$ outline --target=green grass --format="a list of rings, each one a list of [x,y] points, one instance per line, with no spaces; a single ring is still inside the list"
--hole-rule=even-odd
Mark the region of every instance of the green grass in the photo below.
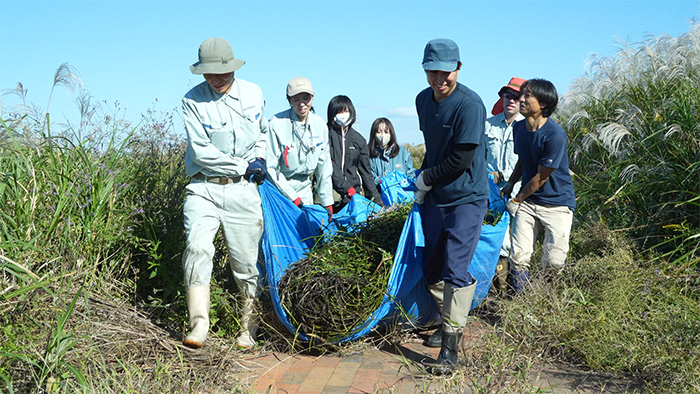
[[[4,339],[0,344],[0,391],[65,393],[184,391],[186,387],[216,387],[234,393],[245,389],[229,376],[239,356],[231,345],[238,329],[234,282],[227,265],[223,240],[218,236],[212,295],[212,336],[204,350],[195,353],[179,347],[179,337],[187,328],[180,259],[183,248],[182,206],[187,178],[184,174],[185,139],[181,132],[173,130],[172,114],[149,111],[136,126],[121,120],[118,109],[90,105],[90,95],[81,89],[80,126],[57,126],[44,111],[26,106],[0,119],[0,326]],[[454,391],[490,393],[547,392],[532,383],[544,362],[569,363],[583,369],[638,379],[649,392],[700,392],[700,279],[698,263],[700,216],[700,128],[700,100],[697,40],[700,30],[695,24],[687,34],[628,46],[615,58],[597,58],[562,104],[556,119],[568,130],[578,205],[567,268],[558,279],[548,280],[533,270],[533,290],[510,301],[499,300],[493,334],[483,338],[480,353],[464,353],[464,368],[451,380],[418,377],[425,392]],[[263,310],[265,347],[293,351],[269,310]],[[64,84],[79,88],[69,67],[62,67],[54,78],[54,86]],[[420,168],[424,148],[409,146],[416,168]]]
[[[670,266],[669,271],[663,272],[632,251],[630,241],[598,225],[588,228],[580,228],[572,237],[573,248],[570,264],[560,277],[550,281],[536,272],[532,275],[533,286],[532,290],[508,303],[502,304],[503,330],[517,341],[528,344],[530,353],[549,354],[563,361],[601,371],[633,375],[665,388],[676,387],[682,392],[691,392],[700,380],[700,306],[698,295],[697,271]],[[688,278],[694,278],[695,283],[689,283]]]

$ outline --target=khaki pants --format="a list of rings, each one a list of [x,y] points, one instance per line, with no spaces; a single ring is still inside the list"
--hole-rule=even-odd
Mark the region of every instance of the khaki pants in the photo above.
[[[215,251],[213,241],[220,226],[222,227],[229,254],[229,262],[236,283],[241,293],[247,296],[255,296],[259,276],[257,261],[259,253],[259,243],[263,230],[261,199],[256,185],[245,180],[227,185],[221,185],[193,179],[186,189],[184,208],[184,221],[186,236],[186,246],[182,259],[185,285],[189,287],[210,285],[213,266],[212,261]]]
[[[535,204],[527,200],[521,203],[512,223],[510,267],[520,271],[530,271],[530,260],[534,251],[535,242],[540,231],[544,228],[543,256],[541,261],[543,268],[550,269],[557,271],[563,268],[569,249],[569,240],[573,219],[573,213],[571,209],[565,206],[555,206]]]

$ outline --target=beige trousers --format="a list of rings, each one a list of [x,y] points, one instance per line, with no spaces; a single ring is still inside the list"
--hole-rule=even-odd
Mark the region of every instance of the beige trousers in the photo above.
[[[530,262],[538,235],[543,228],[544,231],[542,268],[558,271],[563,268],[569,249],[569,240],[573,219],[573,211],[565,206],[540,205],[527,201],[522,202],[515,216],[512,220],[511,249],[509,259],[511,268],[521,271],[530,270]]]

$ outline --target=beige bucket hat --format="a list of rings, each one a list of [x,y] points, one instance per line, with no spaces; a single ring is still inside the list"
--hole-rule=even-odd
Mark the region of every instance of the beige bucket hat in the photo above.
[[[246,63],[245,61],[235,58],[230,44],[224,38],[208,38],[200,45],[198,55],[199,61],[190,66],[190,69],[193,74],[226,74],[237,70]]]

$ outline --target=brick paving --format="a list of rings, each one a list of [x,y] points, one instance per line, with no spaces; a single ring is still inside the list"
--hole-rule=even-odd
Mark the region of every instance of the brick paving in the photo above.
[[[420,338],[416,337],[405,342],[343,356],[337,354],[315,355],[272,352],[245,356],[239,362],[242,367],[235,375],[245,393],[314,394],[338,394],[385,393],[400,394],[429,393],[449,390],[449,386],[443,386],[433,376],[423,380],[427,373],[421,364],[434,361],[439,353],[439,349],[424,347],[423,340],[432,332],[425,332]],[[551,367],[532,375],[532,383],[540,387],[543,393],[563,394],[568,393],[590,394],[595,393],[634,393],[644,391],[633,382],[573,369]],[[480,337],[493,327],[476,318],[468,324],[464,333],[462,347],[477,342]],[[463,386],[460,392],[469,393]]]
[[[402,343],[395,346],[387,345],[383,348],[369,350],[360,354],[341,356],[337,354],[328,354],[320,356],[301,354],[292,355],[284,353],[273,352],[251,356],[238,361],[244,369],[236,375],[248,393],[326,394],[367,393],[385,392],[398,394],[422,392],[420,380],[415,379],[425,373],[420,366],[422,362],[434,361],[438,357],[439,349],[425,347],[421,337],[406,343]],[[469,340],[468,328],[464,340]]]
[[[411,374],[420,373],[417,368],[409,366],[398,355],[379,349],[364,353],[341,357],[336,355],[313,356],[300,354],[292,356],[279,353],[271,353],[238,361],[245,367],[244,371],[238,373],[238,377],[250,393],[286,393],[290,394],[347,393],[375,393],[383,390],[398,393],[416,393],[416,385]],[[439,349],[429,349],[435,358]]]

